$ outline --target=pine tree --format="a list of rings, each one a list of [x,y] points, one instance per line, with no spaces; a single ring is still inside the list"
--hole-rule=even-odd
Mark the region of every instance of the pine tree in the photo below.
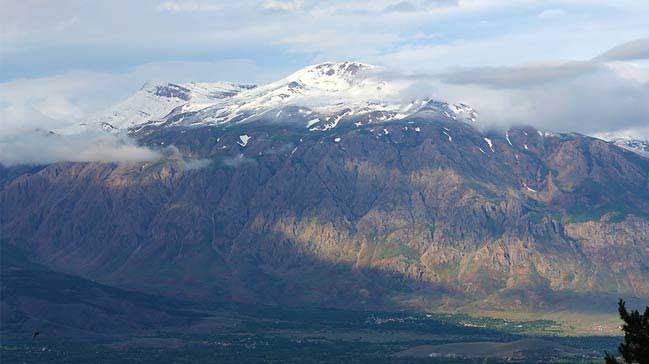
[[[620,299],[618,306],[618,310],[621,318],[624,322],[622,329],[624,332],[624,342],[618,346],[619,353],[622,358],[624,363],[631,364],[635,363],[642,364],[649,364],[649,306],[646,307],[644,314],[641,315],[638,310],[627,311],[624,300]],[[620,364],[620,360],[606,352],[605,360],[607,364]]]

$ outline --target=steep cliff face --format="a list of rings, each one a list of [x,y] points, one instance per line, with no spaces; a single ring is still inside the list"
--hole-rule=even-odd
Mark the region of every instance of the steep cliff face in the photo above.
[[[266,123],[223,126],[178,127],[168,126],[136,134],[141,143],[154,147],[166,146],[164,159],[153,163],[58,163],[37,169],[3,169],[1,197],[3,242],[29,250],[36,261],[56,270],[77,274],[109,285],[178,297],[206,300],[353,307],[454,307],[471,303],[482,307],[547,308],[566,292],[591,298],[604,293],[649,297],[649,160],[603,141],[578,135],[555,135],[518,127],[504,132],[482,132],[472,126],[446,118],[411,117],[378,125],[346,125],[316,134],[301,126]]]

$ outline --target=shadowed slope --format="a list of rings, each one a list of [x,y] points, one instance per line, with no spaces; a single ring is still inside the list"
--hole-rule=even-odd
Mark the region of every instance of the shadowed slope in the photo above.
[[[98,335],[133,333],[158,327],[170,327],[186,325],[202,317],[202,315],[183,310],[184,305],[167,298],[117,289],[74,276],[53,271],[37,264],[29,262],[21,252],[4,245],[2,250],[1,293],[2,301],[0,313],[4,339],[27,340],[34,331],[40,331],[39,339],[50,340],[62,340],[68,338],[79,340],[88,340]]]

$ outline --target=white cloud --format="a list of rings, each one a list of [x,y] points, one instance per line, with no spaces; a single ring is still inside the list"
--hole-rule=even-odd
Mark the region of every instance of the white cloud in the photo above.
[[[649,38],[642,38],[635,40],[617,46],[595,58],[595,59],[605,61],[620,61],[642,59],[649,59]]]
[[[29,66],[43,73],[90,66],[107,69],[117,64],[121,67],[157,60],[210,60],[224,58],[250,57],[269,65],[303,65],[316,59],[357,59],[371,56],[374,63],[403,62],[402,69],[415,64],[418,71],[423,63],[440,70],[451,63],[462,66],[477,66],[482,58],[487,58],[487,65],[511,65],[514,61],[531,62],[554,58],[570,58],[591,55],[596,50],[645,33],[649,6],[628,1],[608,3],[577,0],[554,0],[548,3],[529,0],[506,1],[488,0],[335,0],[327,1],[303,0],[246,0],[236,1],[174,0],[90,2],[77,0],[46,2],[27,0],[22,2],[7,1],[0,16],[4,38],[2,59],[4,79],[28,75]],[[555,15],[559,11],[569,11],[571,15],[537,27],[537,15]],[[433,57],[438,47],[449,48],[448,56],[441,59],[424,57],[428,51]],[[413,37],[413,34],[437,34],[436,39]],[[478,46],[502,42],[494,51]],[[300,38],[312,39],[310,43],[301,42]],[[411,62],[410,54],[421,59]]]
[[[331,30],[317,32],[301,33],[281,38],[278,42],[287,46],[291,52],[305,54],[310,54],[314,56],[314,61],[335,60],[363,60],[370,57],[377,58],[380,53],[381,47],[399,42],[400,38],[398,34],[389,32],[378,32],[371,33],[361,32],[357,33],[352,31],[348,32]]]
[[[263,77],[259,67],[249,60],[225,60],[218,62],[164,62],[144,64],[122,73],[110,73],[78,71],[55,76],[30,79],[23,79],[0,83],[0,159],[0,163],[11,164],[20,163],[47,163],[60,160],[81,161],[123,161],[150,160],[158,157],[157,153],[137,146],[126,136],[116,137],[105,133],[87,132],[80,135],[62,136],[49,134],[49,130],[65,128],[79,123],[85,117],[129,96],[147,81],[156,80],[175,82],[228,80],[247,82]]]
[[[162,12],[166,11],[171,12],[210,12],[219,11],[223,9],[223,8],[220,4],[212,2],[182,1],[165,1],[157,6],[157,10]]]
[[[386,12],[413,12],[421,10],[418,7],[407,1],[400,1],[402,2],[395,3],[388,6],[385,9]]]
[[[607,66],[614,70],[616,74],[620,77],[627,79],[631,81],[635,81],[641,83],[649,84],[649,59],[644,60],[628,61],[621,62],[623,61],[606,62]]]
[[[267,10],[280,11],[297,11],[302,9],[305,4],[303,0],[264,0],[262,3],[262,7]]]
[[[45,115],[58,120],[74,120],[82,117],[83,113],[82,109],[71,102],[64,95],[49,95],[39,102],[35,104],[35,108]]]
[[[35,0],[26,0],[22,1],[0,1],[0,11],[0,41],[4,52],[12,51],[17,42],[29,42],[34,39],[58,37],[62,37],[69,31],[79,22],[79,18],[75,13],[75,6],[74,1],[67,0],[63,0],[55,2],[46,2]]]
[[[539,13],[538,17],[543,20],[554,20],[566,16],[566,12],[564,10],[560,9],[548,9]]]
[[[443,81],[450,83],[454,83],[482,85],[493,88],[524,88],[540,84],[546,84],[559,81],[566,81],[597,72],[601,70],[603,65],[594,62],[584,61],[571,61],[573,62],[537,64],[507,67],[483,67],[457,70],[439,75]]]
[[[579,132],[593,135],[623,129],[636,129],[649,125],[649,87],[640,79],[632,79],[619,72],[621,68],[619,64],[615,66],[603,64],[594,69],[586,71],[577,71],[573,77],[557,77],[557,66],[551,66],[547,71],[535,66],[529,69],[529,79],[525,74],[526,67],[490,69],[486,70],[487,76],[481,76],[482,69],[464,71],[457,77],[446,75],[442,78],[448,82],[432,83],[438,97],[452,101],[465,102],[478,110],[481,122],[487,125],[501,127],[519,124],[531,125],[544,129],[568,132]],[[475,81],[468,78],[471,73],[476,76]]]
[[[550,130],[576,132],[594,135],[605,135],[613,133],[646,137],[649,123],[649,54],[644,53],[644,42],[632,41],[615,47],[592,60],[506,66],[457,69],[439,74],[428,87],[434,87],[439,97],[470,104],[479,111],[482,122],[494,126],[507,126],[515,124],[526,124]],[[608,59],[635,59],[631,61],[603,62]]]
[[[0,135],[11,127],[7,125],[30,125],[46,129],[50,127],[42,120],[55,120],[59,123],[75,123],[86,115],[104,108],[117,101],[129,96],[146,82],[151,81],[187,82],[192,81],[219,81],[223,80],[246,83],[253,83],[261,79],[268,78],[254,62],[242,58],[215,62],[160,62],[143,64],[125,72],[114,73],[81,71],[69,72],[61,75],[30,79],[22,79],[0,83],[0,97],[4,105],[0,104],[0,111],[4,116],[0,122]],[[42,116],[38,118],[26,114],[28,110],[33,113],[37,113]]]
[[[103,134],[99,132],[92,132],[66,136],[55,135],[45,131],[27,131],[19,134],[0,136],[0,163],[9,166],[17,164],[45,164],[62,161],[89,162],[126,162],[149,161],[160,158],[160,154],[147,148],[138,146],[129,137],[120,137],[110,134]]]
[[[649,140],[649,125],[644,125],[646,126],[641,126],[610,131],[597,133],[593,134],[595,137],[606,140],[619,139],[640,139]]]

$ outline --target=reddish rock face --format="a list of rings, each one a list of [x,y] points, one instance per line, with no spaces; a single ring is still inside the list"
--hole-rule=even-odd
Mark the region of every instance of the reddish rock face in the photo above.
[[[555,304],[568,291],[579,305],[587,306],[592,298],[601,294],[649,296],[649,160],[600,140],[577,135],[547,135],[528,128],[483,133],[463,123],[414,119],[401,122],[316,133],[285,126],[241,126],[182,129],[168,128],[137,136],[143,145],[173,145],[165,159],[151,163],[116,164],[100,163],[60,163],[38,168],[15,167],[0,169],[3,243],[26,250],[34,260],[50,268],[123,288],[191,299],[348,307],[449,306],[470,305],[541,309]]]

